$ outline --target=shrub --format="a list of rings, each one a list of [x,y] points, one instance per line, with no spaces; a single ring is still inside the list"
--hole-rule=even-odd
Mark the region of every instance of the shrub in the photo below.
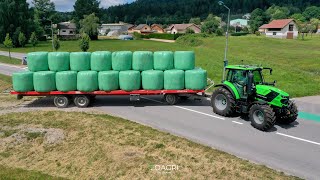
[[[80,38],[79,44],[80,48],[83,52],[85,52],[89,49],[90,37],[85,33],[83,33]]]
[[[186,29],[186,34],[194,34],[195,32],[193,29],[189,28]]]
[[[139,40],[142,39],[142,34],[138,33],[139,32],[135,32],[134,31],[133,36],[135,40]]]
[[[35,47],[38,43],[38,40],[35,32],[33,32],[30,37],[30,40],[29,40],[32,45],[35,51]]]
[[[258,31],[255,32],[256,36],[260,36],[262,34]]]
[[[190,46],[194,46],[193,47],[202,45],[203,43],[203,41],[196,37],[191,35],[184,35],[186,36],[182,36],[178,38],[176,42],[179,44]]]
[[[60,42],[57,36],[58,35],[54,35],[53,40],[53,45],[56,52],[60,47]]]
[[[224,34],[223,29],[219,28],[218,28],[216,31],[216,35],[219,36],[223,36],[223,32]]]
[[[18,39],[20,46],[24,47],[26,43],[26,38],[24,34],[25,33],[20,32],[19,35]]]

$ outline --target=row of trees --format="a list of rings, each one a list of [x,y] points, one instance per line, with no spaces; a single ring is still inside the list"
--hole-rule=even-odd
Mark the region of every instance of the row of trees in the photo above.
[[[205,20],[210,13],[215,14],[222,18],[226,21],[226,12],[225,8],[219,5],[217,0],[147,0],[138,0],[133,3],[129,4],[115,6],[102,10],[103,15],[99,18],[104,22],[114,22],[123,21],[138,24],[147,22],[154,23],[168,24],[177,23],[187,23],[191,17],[198,17],[202,20]],[[244,14],[252,11],[257,8],[264,10],[267,10],[270,6],[275,5],[288,8],[290,12],[300,13],[310,6],[320,6],[320,0],[224,0],[224,3],[231,8],[232,14]],[[278,16],[277,11],[274,15]]]

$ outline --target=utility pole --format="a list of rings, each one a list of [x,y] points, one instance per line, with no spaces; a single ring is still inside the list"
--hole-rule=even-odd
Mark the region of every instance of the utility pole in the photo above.
[[[228,64],[227,54],[228,52],[228,48],[229,34],[230,18],[230,8],[225,5],[223,1],[219,1],[218,4],[225,7],[228,11],[227,29],[226,32],[226,44],[225,48],[224,61],[223,79],[222,80],[226,79],[225,78],[225,69]]]

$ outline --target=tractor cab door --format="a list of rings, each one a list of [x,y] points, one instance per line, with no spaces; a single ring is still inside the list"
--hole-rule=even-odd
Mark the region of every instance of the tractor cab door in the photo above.
[[[248,72],[246,70],[230,69],[228,72],[226,80],[232,83],[236,88],[240,96],[240,98],[247,98],[247,93],[246,89],[248,80]]]

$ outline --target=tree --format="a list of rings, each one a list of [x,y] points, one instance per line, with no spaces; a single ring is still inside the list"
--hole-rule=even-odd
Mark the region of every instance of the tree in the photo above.
[[[91,40],[97,40],[98,36],[99,18],[94,15],[96,14],[93,13],[89,15],[85,15],[83,20],[80,21],[80,27],[81,25],[80,33],[85,33],[89,36]]]
[[[291,15],[291,18],[297,21],[304,22],[306,22],[306,18],[300,13],[296,13],[296,14]]]
[[[12,36],[15,31],[20,27],[21,32],[25,32],[27,37],[30,35],[29,32],[30,28],[31,30],[32,23],[29,22],[30,18],[30,12],[28,6],[29,6],[26,0],[0,0],[0,42],[3,42],[7,33],[8,33]]]
[[[320,7],[312,6],[309,7],[308,6],[304,12],[303,11],[303,16],[308,20],[313,19],[311,18],[315,18],[320,19]]]
[[[285,19],[289,17],[290,11],[287,7],[282,7],[273,5],[267,9],[266,13],[270,16],[272,20],[277,19]]]
[[[85,52],[89,49],[90,37],[85,33],[84,32],[81,36],[79,43],[80,49],[84,52]]]
[[[202,32],[212,34],[210,33],[215,33],[218,28],[220,24],[221,20],[219,17],[212,15],[214,14],[209,14],[208,16],[201,27],[201,30]]]
[[[50,2],[50,0],[33,0],[32,2],[34,6],[35,17],[36,16],[41,20],[45,18],[46,19],[50,19],[50,17],[54,14],[55,8],[55,6],[53,2]]]
[[[9,52],[9,56],[11,60],[11,53],[10,49],[13,47],[13,43],[11,38],[10,37],[9,33],[7,33],[5,39],[5,41],[3,43],[6,48],[8,48]]]
[[[257,31],[260,26],[269,22],[269,18],[268,18],[266,13],[261,9],[258,8],[256,9],[251,13],[251,17],[249,23],[250,28],[252,32],[253,33]]]
[[[99,10],[100,1],[94,0],[76,0],[76,1],[73,7],[74,7],[74,14],[76,21],[78,21],[84,18],[84,15],[88,15],[94,13],[99,17],[100,17],[100,8]]]
[[[196,24],[197,25],[201,25],[201,20],[198,16],[197,18],[191,18],[189,22],[190,23]]]
[[[32,45],[35,51],[35,47],[38,43],[38,40],[35,32],[33,32],[30,37],[30,40],[29,40]]]
[[[58,35],[54,35],[53,40],[53,45],[56,52],[60,47],[60,42],[57,36]]]
[[[26,42],[26,38],[23,32],[20,32],[19,35],[18,39],[19,41],[19,45],[23,47],[25,46]]]

